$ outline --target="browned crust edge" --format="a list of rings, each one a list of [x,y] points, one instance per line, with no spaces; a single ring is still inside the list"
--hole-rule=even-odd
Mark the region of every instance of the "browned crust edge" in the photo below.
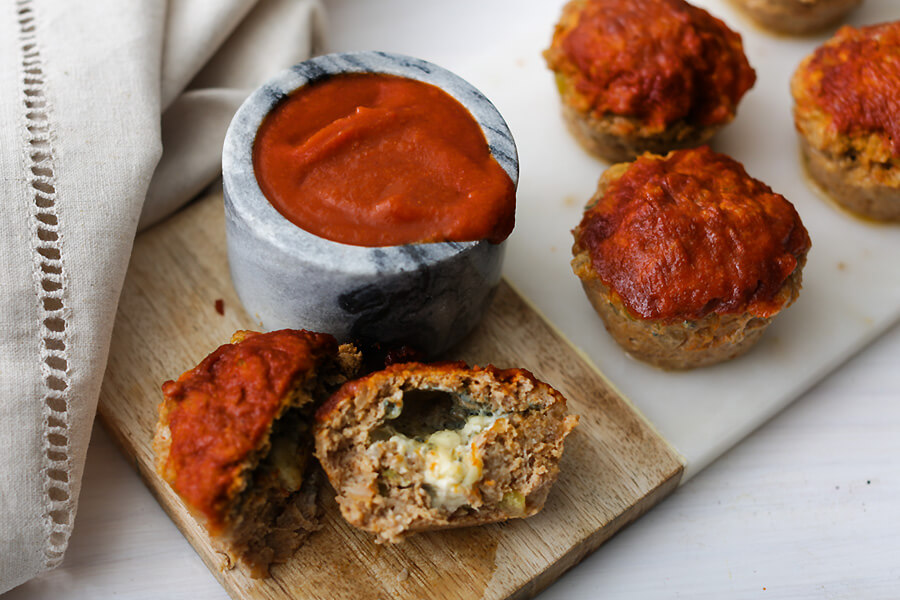
[[[816,32],[837,24],[852,10],[861,4],[862,0],[821,0],[813,2],[798,0],[731,0],[736,5],[761,26],[772,31],[785,34],[804,34]]]
[[[696,147],[708,142],[727,122],[711,126],[695,126],[683,120],[673,124],[660,131],[652,130],[633,118],[613,115],[598,118],[590,114],[584,114],[562,100],[562,115],[568,129],[580,145],[592,155],[611,162],[619,162],[632,160],[645,152],[664,154],[672,150]]]
[[[799,139],[805,167],[809,175],[835,203],[856,214],[879,221],[900,222],[900,188],[880,183],[873,178],[859,177],[860,167],[857,162],[849,158],[838,158],[813,146],[806,137],[801,134]]]
[[[589,276],[581,279],[586,295],[603,321],[608,332],[619,345],[635,358],[666,370],[683,370],[718,364],[745,354],[757,343],[774,317],[760,318],[747,313],[720,315],[713,313],[699,320],[687,320],[674,323],[634,318],[617,296],[597,278]],[[799,293],[802,279],[802,265],[798,265],[779,293],[791,296],[783,308],[792,303]],[[586,254],[581,254],[572,262],[577,274],[585,275],[582,261],[587,260]]]

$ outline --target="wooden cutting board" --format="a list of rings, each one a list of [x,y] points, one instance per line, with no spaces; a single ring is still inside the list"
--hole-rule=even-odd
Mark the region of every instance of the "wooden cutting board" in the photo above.
[[[676,488],[684,469],[681,457],[628,402],[622,399],[600,373],[587,363],[504,281],[481,327],[447,358],[502,367],[526,367],[567,396],[571,411],[581,416],[580,424],[567,441],[560,476],[542,512],[533,518],[481,527],[417,535],[398,545],[380,545],[342,520],[330,489],[324,499],[324,525],[288,563],[274,567],[270,578],[254,580],[226,563],[168,485],[155,474],[151,444],[163,380],[177,377],[230,337],[233,330],[258,327],[241,307],[231,285],[227,262],[221,194],[212,194],[137,238],[120,303],[98,411],[104,422],[168,514],[232,597],[242,599],[277,599],[296,598],[373,600],[390,598],[497,599],[531,597]]]

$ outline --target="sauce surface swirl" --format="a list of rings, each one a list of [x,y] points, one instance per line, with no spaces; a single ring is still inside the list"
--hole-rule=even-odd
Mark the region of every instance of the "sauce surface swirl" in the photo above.
[[[480,126],[462,104],[438,87],[423,82],[391,75],[367,73],[338,75],[312,83],[289,96],[266,117],[257,134],[253,154],[256,177],[265,196],[286,219],[314,235],[345,244],[374,247],[414,243],[487,240],[498,244],[510,234],[514,225],[515,185],[491,154]]]

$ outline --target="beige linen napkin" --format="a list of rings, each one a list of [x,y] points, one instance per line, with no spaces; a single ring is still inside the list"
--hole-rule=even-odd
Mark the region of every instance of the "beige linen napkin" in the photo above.
[[[89,436],[107,356],[114,315],[136,228],[157,222],[186,202],[217,176],[224,133],[233,112],[249,91],[276,71],[309,56],[315,50],[321,25],[317,0],[41,0],[9,0],[0,7],[0,261],[0,593],[61,562],[71,532]]]

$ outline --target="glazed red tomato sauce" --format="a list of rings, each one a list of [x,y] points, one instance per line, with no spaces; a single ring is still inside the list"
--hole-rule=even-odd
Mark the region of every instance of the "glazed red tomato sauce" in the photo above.
[[[239,343],[222,345],[194,368],[182,374],[177,381],[166,381],[161,388],[168,401],[176,403],[167,416],[172,441],[166,469],[177,474],[172,486],[188,503],[207,517],[211,532],[215,533],[222,525],[224,507],[248,456],[265,436],[285,397],[300,376],[314,368],[326,353],[338,351],[333,336],[303,331],[283,330],[252,336]]]
[[[579,227],[581,244],[589,251],[591,266],[603,282],[619,295],[628,309],[642,318],[668,320],[699,319],[713,312],[721,314],[749,312],[758,317],[769,317],[783,306],[777,294],[810,246],[809,236],[792,204],[761,182],[750,177],[739,162],[706,147],[674,152],[668,159],[638,158],[619,179],[612,182],[598,203],[587,210]]]
[[[811,91],[825,111],[831,116],[838,131],[845,134],[878,133],[886,135],[893,155],[900,158],[900,21],[856,29],[846,26],[840,29],[832,40],[816,50],[808,67],[809,73],[814,73]]]
[[[574,4],[579,11],[577,21],[571,29],[557,29],[553,45],[559,45],[572,64],[575,87],[598,117],[608,113],[639,118],[648,125],[662,128],[684,118],[701,125],[712,125],[730,120],[737,102],[755,83],[755,73],[744,56],[740,36],[706,11],[681,0],[589,0]]]
[[[435,85],[384,74],[349,74],[332,77],[300,89],[272,111],[258,131],[254,149],[254,168],[262,191],[279,213],[304,230],[332,241],[361,246],[383,246],[427,242],[488,240],[496,244],[508,237],[514,225],[515,193],[514,183],[490,153],[484,134],[470,113],[456,100]]]

